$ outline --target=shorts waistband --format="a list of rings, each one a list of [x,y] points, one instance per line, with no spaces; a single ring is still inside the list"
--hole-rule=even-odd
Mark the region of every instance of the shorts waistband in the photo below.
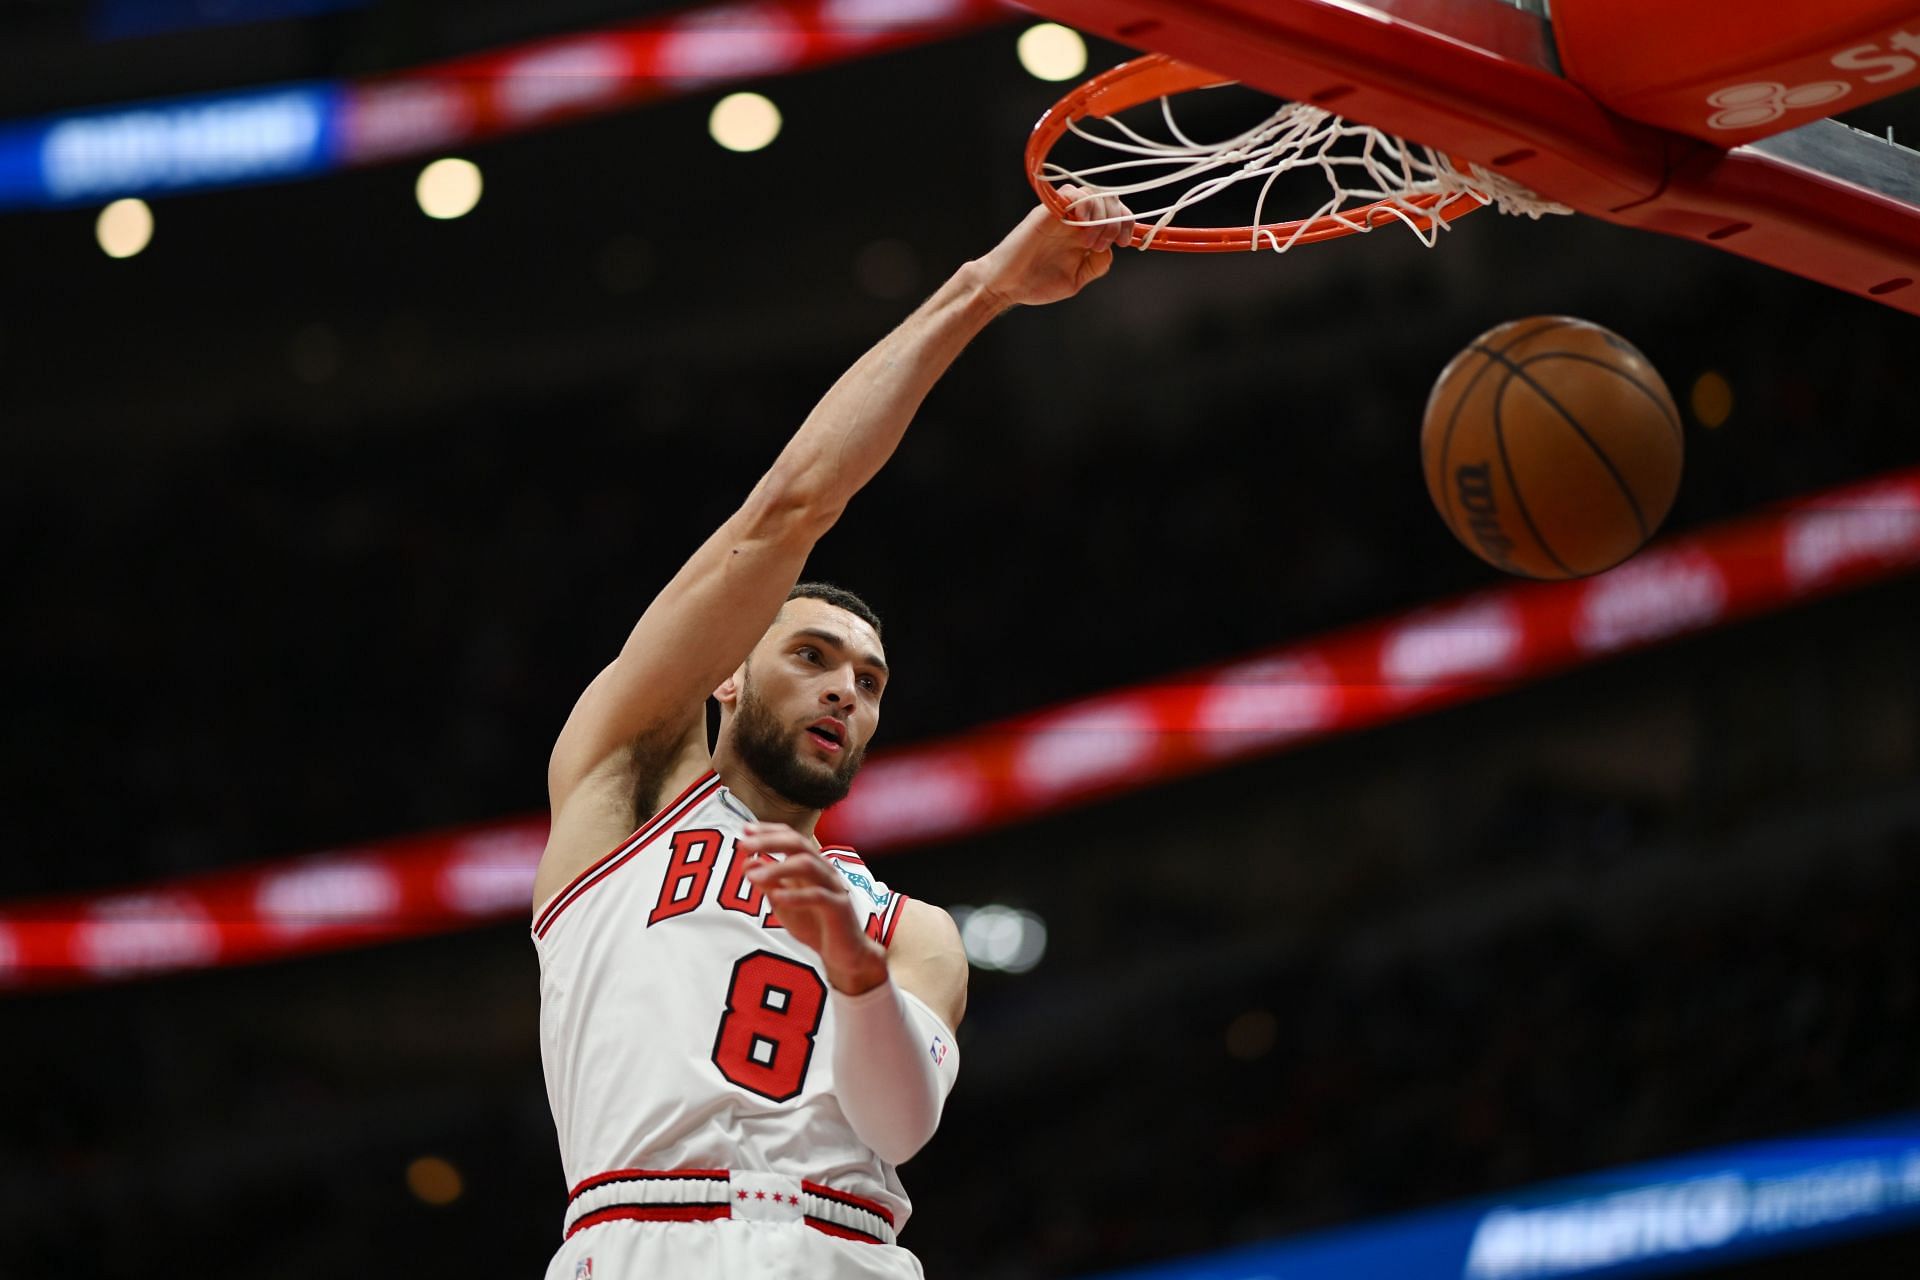
[[[827,1234],[867,1243],[890,1244],[896,1242],[892,1212],[878,1202],[811,1181],[780,1174],[754,1171],[621,1169],[599,1174],[584,1180],[571,1191],[565,1217],[564,1236],[612,1221],[698,1222],[724,1219],[777,1222],[799,1222]]]

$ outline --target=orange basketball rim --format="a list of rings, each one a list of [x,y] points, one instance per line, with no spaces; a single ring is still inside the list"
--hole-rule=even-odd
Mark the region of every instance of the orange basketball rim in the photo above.
[[[1431,243],[1430,234],[1462,215],[1482,208],[1496,199],[1466,176],[1467,168],[1437,154],[1454,180],[1451,189],[1391,191],[1374,201],[1298,219],[1227,226],[1184,226],[1147,220],[1137,225],[1131,242],[1134,247],[1183,252],[1220,252],[1286,248],[1364,232],[1390,222],[1404,223]],[[1045,113],[1035,125],[1025,149],[1026,176],[1039,198],[1064,220],[1073,222],[1076,203],[1062,194],[1055,183],[1074,181],[1091,192],[1085,199],[1121,192],[1051,162],[1054,146],[1083,120],[1107,120],[1127,109],[1188,92],[1235,84],[1234,79],[1161,54],[1148,54],[1112,68],[1075,88]],[[1351,125],[1310,104],[1292,104],[1296,108],[1405,149],[1407,143],[1363,126]],[[1263,158],[1272,168],[1256,171],[1255,176],[1316,162],[1311,158],[1282,159],[1276,164],[1271,156]],[[1344,194],[1336,185],[1336,201]]]

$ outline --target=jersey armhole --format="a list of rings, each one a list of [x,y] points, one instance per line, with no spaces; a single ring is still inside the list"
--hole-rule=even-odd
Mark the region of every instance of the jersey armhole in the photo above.
[[[624,841],[581,872],[563,889],[551,897],[533,921],[532,932],[536,942],[544,939],[561,914],[571,905],[679,817],[699,803],[720,782],[715,772],[709,769],[672,800],[653,814]]]
[[[894,932],[906,904],[911,899],[904,893],[894,892],[887,906],[883,909],[881,931],[879,940],[883,947],[890,949]]]

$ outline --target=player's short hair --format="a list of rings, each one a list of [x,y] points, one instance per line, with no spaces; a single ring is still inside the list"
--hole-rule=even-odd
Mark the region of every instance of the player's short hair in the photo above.
[[[877,637],[884,638],[881,619],[865,601],[853,593],[830,583],[816,581],[796,583],[786,600],[803,599],[816,599],[851,613],[872,627]]]

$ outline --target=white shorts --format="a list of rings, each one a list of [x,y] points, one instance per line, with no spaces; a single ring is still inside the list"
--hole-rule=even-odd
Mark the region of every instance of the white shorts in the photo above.
[[[800,1222],[722,1220],[689,1222],[610,1221],[578,1231],[565,1241],[546,1270],[546,1280],[925,1280],[918,1258],[900,1246],[837,1238]]]

